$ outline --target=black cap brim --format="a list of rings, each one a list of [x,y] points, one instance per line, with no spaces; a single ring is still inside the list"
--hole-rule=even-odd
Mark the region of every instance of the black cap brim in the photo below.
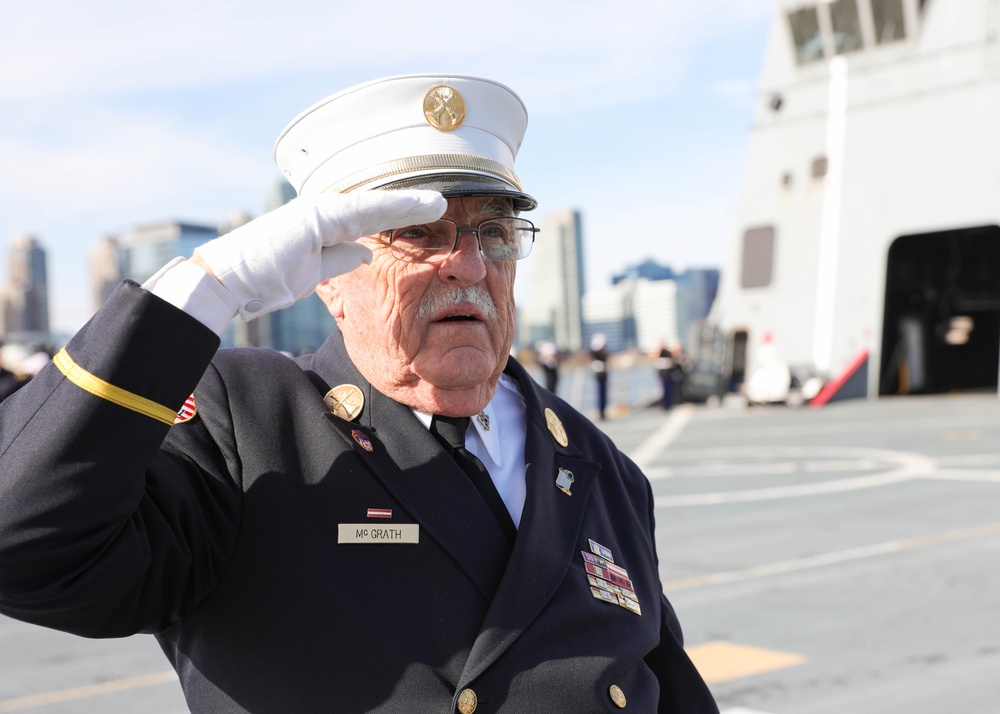
[[[407,189],[412,188],[438,191],[446,198],[480,196],[495,196],[508,198],[512,201],[513,207],[518,212],[535,210],[538,201],[528,194],[516,189],[506,182],[493,178],[475,174],[455,173],[453,174],[438,174],[413,177],[396,181],[380,186],[377,190]]]

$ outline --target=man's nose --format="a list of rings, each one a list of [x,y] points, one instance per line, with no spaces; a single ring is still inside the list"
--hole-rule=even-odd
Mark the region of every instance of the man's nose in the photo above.
[[[486,259],[480,251],[478,237],[474,232],[463,231],[458,234],[457,245],[442,264],[442,277],[446,280],[457,280],[465,284],[470,284],[478,282],[486,276]]]

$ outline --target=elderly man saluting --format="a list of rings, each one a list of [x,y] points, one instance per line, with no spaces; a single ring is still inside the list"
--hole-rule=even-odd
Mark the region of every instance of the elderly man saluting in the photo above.
[[[0,612],[16,618],[93,638],[152,632],[175,668],[192,712],[230,712],[717,712],[711,695],[682,649],[680,627],[658,583],[651,488],[636,466],[582,415],[537,385],[509,353],[515,333],[514,266],[531,251],[537,229],[520,214],[536,207],[513,169],[528,117],[518,96],[497,82],[466,76],[416,75],[377,80],[340,92],[298,115],[277,140],[276,161],[300,195],[285,206],[201,247],[189,260],[175,259],[142,287],[126,281],[46,369],[0,408]],[[339,327],[316,354],[294,360],[264,349],[218,350],[219,334],[237,313],[248,319],[286,306],[316,290]]]

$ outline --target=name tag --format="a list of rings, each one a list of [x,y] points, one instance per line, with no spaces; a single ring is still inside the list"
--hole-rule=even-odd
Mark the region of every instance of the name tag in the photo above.
[[[343,523],[338,525],[338,543],[384,544],[389,543],[407,543],[414,544],[419,543],[419,524],[404,524],[377,526],[365,523],[361,524],[351,524]]]

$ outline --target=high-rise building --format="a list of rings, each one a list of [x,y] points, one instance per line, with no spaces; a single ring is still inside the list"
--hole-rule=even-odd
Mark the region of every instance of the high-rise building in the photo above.
[[[579,211],[566,209],[549,215],[542,220],[529,261],[533,268],[529,281],[530,297],[521,314],[521,344],[532,345],[540,340],[552,340],[561,350],[576,351],[584,346],[583,296],[585,291],[582,219]]]
[[[619,281],[607,288],[588,292],[583,299],[584,318],[586,325],[585,336],[588,341],[598,334],[604,334],[609,352],[617,352],[632,349],[648,352],[661,344],[671,345],[678,340],[678,331],[676,302],[678,285],[674,280],[650,280],[643,278]]]
[[[676,339],[684,343],[687,339],[689,329],[692,323],[705,319],[708,315],[717,292],[720,278],[720,270],[712,268],[693,268],[678,272],[667,266],[661,265],[651,259],[647,259],[637,264],[627,267],[623,272],[612,277],[612,284],[617,285],[625,282],[646,280],[653,284],[665,281],[673,282],[676,287],[675,292],[670,298],[671,320],[675,321],[675,328],[669,330],[677,335]]]
[[[296,195],[294,188],[286,181],[280,180],[274,183],[265,200],[265,211],[271,211],[283,205],[294,198]]]
[[[680,292],[678,283],[673,280],[663,280],[653,281],[641,279],[635,282],[632,288],[632,308],[635,321],[635,346],[641,351],[647,353],[659,346],[670,346],[680,341],[678,318],[679,309],[678,300]]]
[[[630,301],[631,295],[628,289],[629,283],[590,291],[584,295],[582,302],[585,324],[585,338],[588,344],[598,334],[605,336],[607,350],[612,353],[625,350],[635,345],[635,324]]]
[[[217,227],[198,225],[174,221],[166,221],[158,223],[135,227],[124,234],[120,240],[124,253],[124,276],[141,284],[151,277],[163,266],[177,256],[190,256],[195,248],[205,242],[219,235]]]
[[[297,355],[315,352],[336,328],[336,323],[323,302],[315,293],[298,301],[288,308],[270,314],[270,346],[274,349]]]
[[[92,309],[95,313],[110,296],[117,286],[125,276],[125,252],[117,237],[107,236],[98,241],[91,250],[89,256],[89,266],[91,290]]]
[[[705,320],[709,314],[717,293],[720,280],[720,273],[719,269],[705,268],[703,269],[689,269],[675,278],[678,286],[677,291],[677,317],[678,333],[682,342],[687,346],[691,326],[695,323]]]
[[[95,299],[104,302],[122,277],[142,283],[176,256],[190,256],[196,247],[224,233],[237,229],[251,220],[252,216],[244,212],[233,213],[223,228],[171,221],[144,225],[131,229],[119,239],[105,238],[97,244],[91,254],[91,276]],[[250,321],[233,319],[221,336],[222,346],[258,346],[298,354],[316,350],[335,328],[335,322],[318,296],[314,294],[285,309]],[[295,196],[294,191],[287,182],[282,181],[275,184],[266,201],[266,211],[274,210]],[[117,275],[114,265],[117,259]]]
[[[12,239],[9,252],[9,280],[3,299],[3,332],[7,339],[44,341],[48,339],[49,325],[46,258],[45,250],[33,235],[17,235]]]

